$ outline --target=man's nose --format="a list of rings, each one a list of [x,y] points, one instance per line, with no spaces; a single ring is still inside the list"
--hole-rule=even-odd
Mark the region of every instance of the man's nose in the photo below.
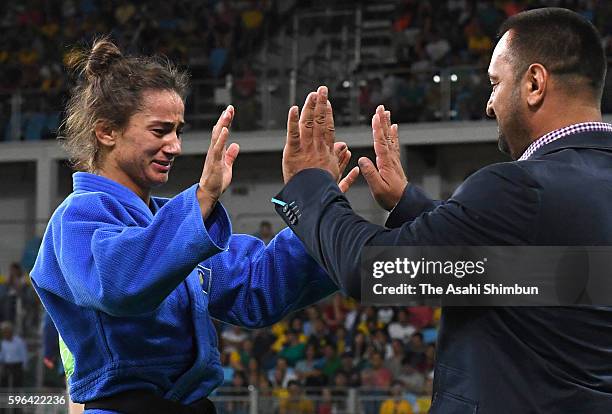
[[[490,98],[488,102],[487,101],[485,112],[487,117],[491,119],[495,119],[496,117],[494,110],[493,111],[492,101]]]

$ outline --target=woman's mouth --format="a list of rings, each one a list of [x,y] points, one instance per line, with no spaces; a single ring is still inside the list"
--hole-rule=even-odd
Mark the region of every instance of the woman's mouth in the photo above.
[[[167,173],[171,169],[172,163],[172,161],[162,160],[153,160],[152,164],[154,165],[157,170],[163,173]]]

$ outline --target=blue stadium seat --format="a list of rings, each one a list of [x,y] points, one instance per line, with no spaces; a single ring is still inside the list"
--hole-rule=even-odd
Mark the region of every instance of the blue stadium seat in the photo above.
[[[420,332],[423,334],[423,340],[425,344],[435,343],[437,339],[437,332],[438,332],[436,328],[426,328],[428,329],[424,329]]]
[[[26,141],[35,140],[40,140],[44,129],[46,124],[46,114],[39,112],[33,112],[24,116],[26,123],[25,127],[24,136]]]
[[[48,132],[54,135],[56,134],[59,128],[60,124],[60,122],[61,112],[57,111],[56,112],[52,112],[47,114],[46,119],[46,128]]]

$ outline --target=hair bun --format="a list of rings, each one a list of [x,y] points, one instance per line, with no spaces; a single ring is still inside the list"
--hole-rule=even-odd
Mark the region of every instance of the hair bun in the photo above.
[[[112,64],[122,58],[122,54],[118,47],[107,38],[102,38],[95,41],[93,45],[84,68],[85,75],[89,78],[99,77],[103,75]]]

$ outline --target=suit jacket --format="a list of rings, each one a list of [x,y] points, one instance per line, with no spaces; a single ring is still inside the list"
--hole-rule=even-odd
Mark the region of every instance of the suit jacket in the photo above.
[[[442,245],[612,245],[612,134],[605,132],[587,132],[567,136],[542,147],[528,160],[494,164],[481,169],[466,180],[447,202],[433,201],[414,185],[408,185],[400,202],[392,212],[385,227],[373,224],[356,215],[329,173],[318,169],[305,170],[296,175],[276,197],[289,203],[284,207],[277,207],[278,212],[345,293],[360,299],[360,256],[364,246]],[[437,348],[432,413],[612,413],[612,307],[512,307],[468,308],[448,307],[443,309]]]

